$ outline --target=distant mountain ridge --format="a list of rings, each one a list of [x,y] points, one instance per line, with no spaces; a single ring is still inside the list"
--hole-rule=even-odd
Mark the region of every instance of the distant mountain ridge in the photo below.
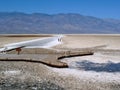
[[[12,13],[4,12],[0,12],[0,34],[60,34],[58,33],[67,34],[97,34],[115,34],[120,33],[120,20],[108,19],[102,19],[90,16],[85,16],[78,14],[71,13],[65,14],[55,14],[51,15],[40,13],[27,14],[18,12],[10,12]]]

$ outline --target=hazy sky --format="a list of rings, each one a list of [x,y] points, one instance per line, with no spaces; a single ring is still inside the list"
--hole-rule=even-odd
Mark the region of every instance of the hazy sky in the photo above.
[[[119,18],[120,20],[120,0],[0,0],[0,12],[11,12],[15,11],[19,12],[34,13],[36,12],[41,13],[53,14],[62,13],[79,13],[83,15],[92,16],[103,18]]]

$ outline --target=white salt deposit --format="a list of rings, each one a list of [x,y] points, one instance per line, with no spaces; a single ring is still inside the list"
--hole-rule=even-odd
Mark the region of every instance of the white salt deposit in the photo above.
[[[78,57],[66,58],[61,61],[68,63],[69,64],[77,61],[81,62],[80,61],[86,60],[97,63],[106,63],[110,61],[115,63],[119,63],[120,61],[120,56],[116,55],[117,56],[106,55],[98,53],[93,54],[95,55],[83,56]]]
[[[60,40],[59,42],[58,39],[59,38],[55,38],[52,40],[47,42],[43,45],[34,46],[36,45],[30,46],[25,47],[27,48],[49,48],[56,45],[61,44]]]
[[[0,52],[4,51],[4,48],[0,48]]]
[[[63,69],[51,68],[54,72],[58,73],[60,76],[67,77],[72,76],[79,80],[82,80],[80,79],[85,80],[96,82],[106,82],[104,83],[111,82],[120,83],[120,73],[112,73],[100,72],[86,71],[79,70],[73,69]]]
[[[101,71],[99,72],[90,70],[88,71],[78,69],[74,68],[63,69],[51,68],[53,71],[54,72],[58,73],[58,75],[66,77],[72,76],[76,78],[78,80],[83,80],[96,82],[111,83],[111,82],[116,83],[120,83],[120,74],[119,70],[118,72],[113,72]],[[73,65],[73,66],[76,65],[76,62],[80,62],[86,60],[87,60],[94,63],[94,62],[97,63],[105,63],[109,61],[113,62],[114,63],[120,63],[120,56],[114,56],[106,55],[98,53],[97,54],[89,56],[74,57],[70,58],[66,58],[61,61],[68,63],[66,64],[70,65],[68,66]]]
[[[58,44],[61,44],[61,38],[64,36],[60,35],[57,36],[45,38],[44,38],[40,39],[42,38],[33,40],[23,41],[21,42],[8,44],[3,47],[5,48],[0,48],[0,52],[13,49],[21,47],[30,48],[49,48]]]
[[[21,71],[19,70],[8,70],[6,71],[5,71],[0,72],[6,76],[16,75],[20,75]]]

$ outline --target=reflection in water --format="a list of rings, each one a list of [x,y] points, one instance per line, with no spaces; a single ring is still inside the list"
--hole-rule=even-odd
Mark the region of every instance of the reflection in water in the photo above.
[[[82,69],[86,71],[90,71],[103,72],[120,72],[120,63],[114,63],[110,61],[106,63],[96,63],[86,60],[84,60],[80,62],[75,62],[75,65],[70,68],[73,68]]]

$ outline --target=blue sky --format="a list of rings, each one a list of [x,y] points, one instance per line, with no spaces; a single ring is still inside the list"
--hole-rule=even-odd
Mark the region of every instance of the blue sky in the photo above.
[[[61,13],[77,13],[88,16],[93,16],[103,18],[115,18],[120,19],[120,0],[0,0],[0,12],[14,12],[14,11],[18,12],[33,13],[37,12],[38,13],[54,14]]]

